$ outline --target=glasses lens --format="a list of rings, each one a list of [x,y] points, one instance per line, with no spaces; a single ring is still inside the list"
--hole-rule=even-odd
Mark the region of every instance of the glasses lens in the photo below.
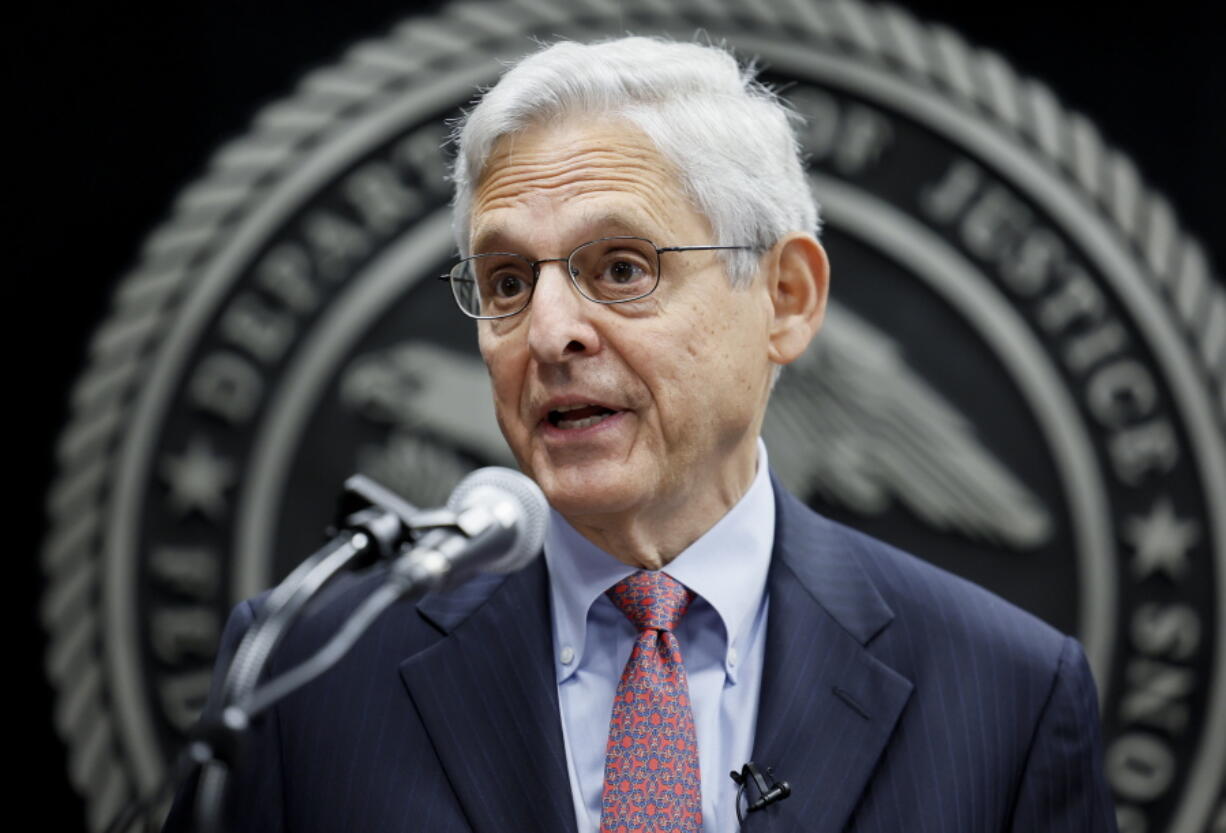
[[[471,317],[490,318],[515,314],[526,306],[531,295],[533,284],[533,268],[531,262],[518,255],[494,253],[473,256],[458,263],[449,274],[454,296],[461,309]]]
[[[619,237],[589,242],[575,249],[569,260],[569,268],[576,284],[582,293],[591,300],[606,303],[616,303],[644,297],[655,290],[659,277],[658,256],[654,244],[641,238]]]

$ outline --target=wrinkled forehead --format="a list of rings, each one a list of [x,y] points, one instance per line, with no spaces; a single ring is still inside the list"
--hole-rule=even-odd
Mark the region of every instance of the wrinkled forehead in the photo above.
[[[679,225],[692,232],[710,227],[685,195],[677,170],[636,125],[624,119],[606,117],[537,125],[498,139],[474,188],[469,227],[471,251],[489,251],[528,238],[623,234],[650,237],[678,232]]]

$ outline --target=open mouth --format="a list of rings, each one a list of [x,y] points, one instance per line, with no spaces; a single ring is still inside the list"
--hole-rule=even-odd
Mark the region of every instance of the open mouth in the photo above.
[[[547,418],[551,425],[564,430],[582,429],[596,424],[618,412],[602,406],[589,404],[569,406],[549,411]]]

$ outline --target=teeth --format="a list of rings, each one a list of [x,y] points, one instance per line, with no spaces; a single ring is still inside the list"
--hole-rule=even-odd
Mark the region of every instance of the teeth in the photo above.
[[[585,428],[601,421],[612,414],[602,414],[576,420],[558,420],[557,427],[564,429],[574,429]]]
[[[570,406],[565,406],[554,409],[557,413],[565,413],[587,407],[593,407],[588,403],[583,403]]]

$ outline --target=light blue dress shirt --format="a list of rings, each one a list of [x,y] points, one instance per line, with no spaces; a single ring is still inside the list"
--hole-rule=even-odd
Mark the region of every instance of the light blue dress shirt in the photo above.
[[[698,741],[704,833],[732,833],[737,830],[735,806],[736,787],[728,772],[739,771],[752,754],[765,642],[768,601],[765,590],[774,535],[775,509],[765,446],[758,440],[758,467],[752,485],[736,505],[707,532],[662,570],[695,592],[696,598],[676,631],[686,670]],[[606,745],[615,690],[638,633],[633,626],[603,593],[634,570],[585,539],[556,512],[552,512],[545,545],[553,616],[554,653],[562,724],[579,833],[599,831]]]

